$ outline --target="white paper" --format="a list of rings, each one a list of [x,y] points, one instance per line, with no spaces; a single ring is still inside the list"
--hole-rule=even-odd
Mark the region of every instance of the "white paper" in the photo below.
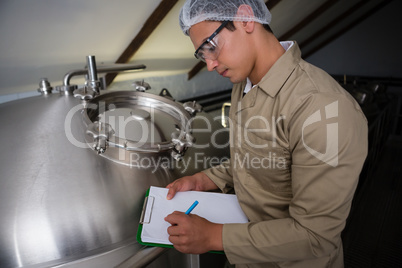
[[[151,216],[150,223],[143,225],[141,236],[141,240],[147,243],[172,244],[168,239],[167,228],[171,225],[163,219],[174,211],[179,211],[186,212],[189,207],[197,200],[199,203],[190,214],[195,214],[206,219],[211,222],[224,224],[227,223],[247,223],[248,220],[241,208],[235,195],[227,194],[194,191],[182,192],[178,192],[173,199],[167,200],[168,189],[166,188],[155,187],[151,186],[149,196],[155,197]]]

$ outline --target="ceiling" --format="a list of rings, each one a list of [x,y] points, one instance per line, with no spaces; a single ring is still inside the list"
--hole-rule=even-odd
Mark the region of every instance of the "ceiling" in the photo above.
[[[84,68],[87,55],[95,55],[98,65],[120,62],[140,63],[148,66],[145,71],[132,75],[120,75],[114,81],[136,77],[161,76],[189,73],[196,75],[203,67],[193,56],[194,49],[189,39],[181,33],[178,23],[178,14],[185,0],[84,0],[34,0],[0,0],[0,95],[36,91],[40,78],[47,77],[54,86],[61,84],[64,75],[68,70]],[[273,15],[271,26],[279,40],[291,39],[297,40],[305,57],[307,57],[347,31],[360,22],[374,14],[393,0],[271,0],[266,3]]]

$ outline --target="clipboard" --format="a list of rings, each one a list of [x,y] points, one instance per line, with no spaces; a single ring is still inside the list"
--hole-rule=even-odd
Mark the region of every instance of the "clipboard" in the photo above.
[[[169,248],[174,248],[168,239],[167,228],[171,225],[164,221],[164,217],[176,210],[185,212],[194,201],[198,200],[200,203],[191,214],[196,214],[212,222],[219,223],[247,223],[248,219],[241,209],[236,196],[228,194],[192,191],[186,192],[178,192],[172,200],[167,200],[166,197],[168,189],[164,188],[150,186],[152,187],[147,190],[137,232],[137,240],[141,245],[162,247]],[[210,251],[214,253],[224,254],[224,251]]]
[[[158,247],[173,248],[173,245],[167,244],[153,243],[147,242],[143,242],[141,236],[144,224],[149,224],[151,220],[153,205],[155,199],[153,196],[149,196],[150,189],[146,190],[146,195],[144,201],[143,208],[141,214],[138,228],[136,237],[139,244],[147,246]]]

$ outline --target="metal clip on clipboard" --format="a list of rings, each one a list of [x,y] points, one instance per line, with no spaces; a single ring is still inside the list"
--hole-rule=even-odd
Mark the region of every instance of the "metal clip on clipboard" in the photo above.
[[[141,215],[140,220],[140,224],[149,224],[151,220],[152,211],[155,198],[152,196],[147,196],[145,199]]]

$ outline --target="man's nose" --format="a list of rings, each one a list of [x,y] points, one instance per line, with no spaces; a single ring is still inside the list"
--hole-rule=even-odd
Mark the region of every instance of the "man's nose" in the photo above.
[[[207,66],[208,71],[214,71],[217,66],[218,66],[218,62],[217,60],[205,59]]]

